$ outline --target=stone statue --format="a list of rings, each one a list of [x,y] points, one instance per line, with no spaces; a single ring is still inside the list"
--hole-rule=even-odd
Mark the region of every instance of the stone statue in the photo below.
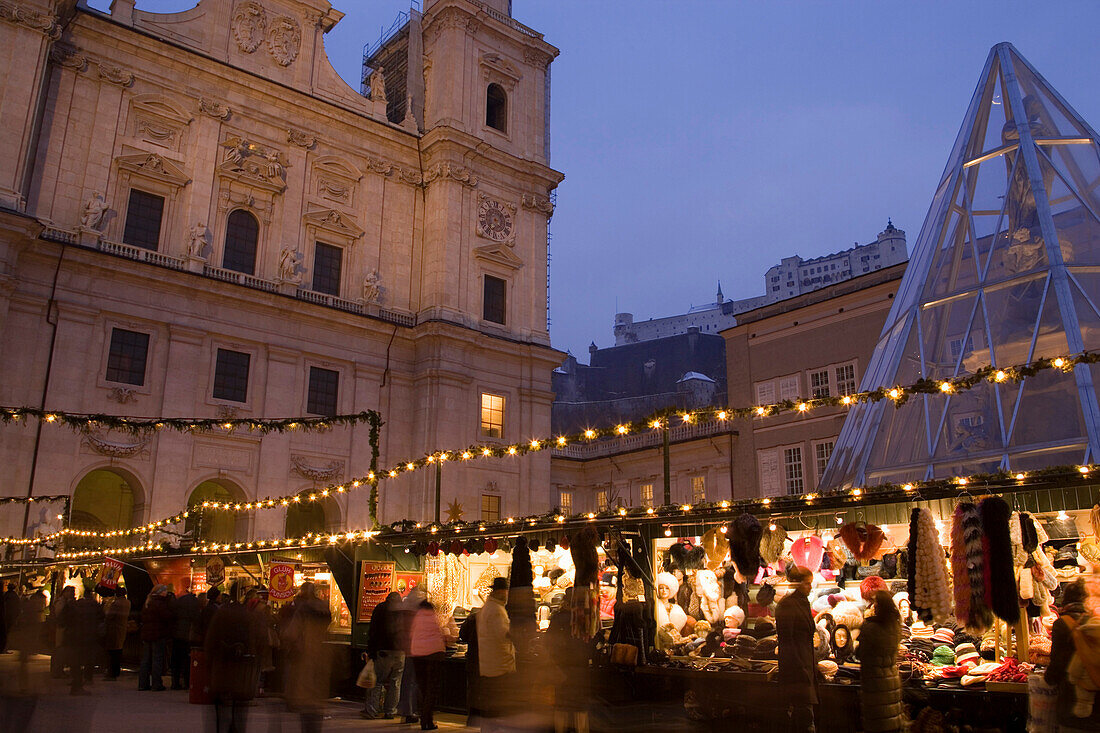
[[[384,67],[380,66],[372,72],[369,78],[370,90],[370,100],[378,102],[387,102],[384,74]]]
[[[383,297],[385,290],[381,283],[381,277],[377,270],[371,270],[364,279],[362,288],[363,300],[368,303],[380,303]]]
[[[81,226],[88,229],[98,230],[102,224],[105,215],[109,208],[109,206],[101,193],[97,191],[93,195],[84,205],[81,218]]]
[[[283,282],[297,283],[301,283],[301,276],[299,271],[303,261],[303,257],[301,253],[296,250],[288,247],[283,249],[280,260],[279,271],[280,277]]]
[[[208,229],[204,223],[198,222],[190,228],[189,236],[188,253],[191,257],[202,257],[207,243]]]
[[[282,162],[280,152],[275,150],[268,150],[265,155],[268,162],[268,177],[274,179],[283,179],[285,169]]]

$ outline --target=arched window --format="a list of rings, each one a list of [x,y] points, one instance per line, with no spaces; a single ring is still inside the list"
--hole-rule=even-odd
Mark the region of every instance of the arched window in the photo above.
[[[211,511],[201,512],[191,511],[185,523],[185,532],[197,542],[216,543],[228,543],[236,540],[236,519],[234,511]],[[222,503],[235,500],[233,493],[224,486],[214,481],[205,481],[195,488],[188,500],[188,508],[202,507],[203,502],[213,502]]]
[[[502,132],[507,132],[507,94],[499,84],[492,83],[488,85],[486,96],[486,125]]]
[[[93,470],[81,479],[75,488],[72,497],[69,516],[69,527],[76,530],[107,531],[130,528],[135,523],[135,503],[134,488],[122,475],[110,470]],[[79,546],[102,546],[102,540],[89,537],[86,541],[79,538],[66,538],[66,548],[73,549]]]
[[[285,536],[289,538],[299,538],[311,533],[317,534],[325,532],[327,527],[327,517],[323,500],[310,501],[307,497],[314,492],[306,491],[299,494],[301,501],[289,505],[286,512],[285,529]]]
[[[222,268],[251,275],[255,273],[256,256],[259,231],[259,224],[255,217],[247,211],[237,209],[230,213],[227,223],[223,261]]]

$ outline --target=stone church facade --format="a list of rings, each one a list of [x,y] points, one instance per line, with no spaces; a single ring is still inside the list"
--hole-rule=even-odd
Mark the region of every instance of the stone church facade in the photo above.
[[[558,50],[510,16],[507,0],[434,0],[402,30],[403,78],[378,68],[365,97],[340,80],[325,55],[323,37],[343,16],[325,0],[207,0],[174,15],[143,12],[130,0],[116,0],[109,15],[63,0],[0,0],[0,283],[0,405],[143,416],[270,417],[380,411],[382,465],[480,441],[512,443],[550,434],[551,372],[563,356],[550,347],[546,313],[547,226],[560,173],[550,168],[547,141],[549,67]],[[0,457],[7,469],[5,495],[72,494],[72,522],[92,528],[126,527],[173,513],[198,497],[240,501],[310,490],[368,472],[370,456],[367,425],[310,433],[159,433],[144,439],[100,430],[81,433],[32,424],[0,426]],[[441,472],[442,502],[465,505],[465,518],[544,511],[550,504],[550,454],[448,465]],[[295,528],[367,527],[367,494],[361,491],[329,500],[311,516],[285,517],[283,509],[244,513],[201,531],[228,539],[278,537]],[[381,485],[380,519],[431,519],[435,511],[435,474],[421,470]],[[0,531],[7,535],[56,529],[55,508],[23,510],[0,508]],[[400,120],[387,117],[387,88],[406,97]]]

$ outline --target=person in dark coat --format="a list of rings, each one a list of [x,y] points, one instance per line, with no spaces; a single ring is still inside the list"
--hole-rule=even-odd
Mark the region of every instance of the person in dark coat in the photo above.
[[[171,658],[172,690],[187,689],[190,681],[190,645],[191,629],[198,617],[201,609],[199,599],[191,592],[189,581],[185,580],[182,585],[182,593],[173,599],[170,605],[174,618],[171,645]]]
[[[878,590],[873,596],[873,614],[864,620],[860,632],[858,653],[861,671],[861,688],[860,695],[863,729],[867,733],[885,733],[903,730],[902,688],[897,663],[897,657],[900,641],[901,617],[890,593]]]
[[[206,594],[206,602],[201,608],[198,616],[192,625],[190,641],[193,647],[203,648],[205,643],[205,634],[214,616],[222,604],[223,596],[217,587],[211,587]]]
[[[588,715],[588,705],[592,681],[589,663],[593,651],[592,643],[575,637],[572,632],[572,588],[566,588],[562,604],[551,616],[546,639],[552,662],[557,666],[559,683],[554,688],[554,729],[560,733],[572,728],[577,731],[589,730]]]
[[[398,627],[401,596],[396,592],[391,592],[383,603],[379,604],[372,613],[368,632],[367,657],[373,661],[376,677],[376,686],[367,692],[362,713],[363,717],[391,719],[395,715],[400,693],[400,682],[406,660]]]
[[[168,596],[169,590],[168,586],[162,584],[154,587],[150,593],[142,609],[141,616],[142,625],[140,635],[142,643],[142,656],[139,669],[138,690],[162,691],[166,689],[163,683],[167,646],[172,636],[173,624],[173,616]]]
[[[257,695],[259,670],[258,655],[261,647],[263,630],[256,615],[248,610],[240,601],[238,584],[234,583],[230,590],[228,600],[216,609],[204,634],[204,655],[207,666],[210,693],[214,703],[215,729],[219,733],[244,733],[247,721],[247,713],[250,702]]]
[[[14,583],[9,583],[2,599],[2,632],[0,632],[0,653],[5,651],[12,645],[8,642],[12,631],[16,626],[21,608],[21,600]]]
[[[298,593],[290,606],[294,610],[291,619],[283,631],[286,635],[283,647],[287,652],[285,688],[285,698],[289,708],[299,714],[303,733],[319,733],[322,728],[324,702],[329,696],[331,665],[326,644],[327,629],[331,621],[331,614],[327,603],[316,595],[314,583],[306,581],[300,587]]]
[[[1059,730],[1068,732],[1085,731],[1100,731],[1100,705],[1094,704],[1089,717],[1076,717],[1073,710],[1077,700],[1073,683],[1068,678],[1068,668],[1076,650],[1070,623],[1081,624],[1089,617],[1084,605],[1088,593],[1084,580],[1079,579],[1064,589],[1060,617],[1053,623],[1050,662],[1044,674],[1044,680],[1050,685],[1057,688],[1057,699],[1056,708]]]
[[[476,625],[477,621],[478,609],[473,609],[461,625],[459,633],[459,640],[467,645],[465,656],[465,666],[468,716],[466,725],[471,728],[480,727],[480,707],[479,702],[480,688],[479,683],[480,675],[477,633]]]
[[[813,572],[804,567],[794,565],[787,575],[794,588],[776,605],[775,622],[778,639],[778,670],[776,678],[782,687],[782,696],[788,703],[789,730],[793,733],[814,733],[815,729],[813,706],[817,704],[817,677],[813,646],[815,626],[808,596],[812,589]]]
[[[100,646],[99,631],[104,618],[104,612],[89,589],[81,599],[67,603],[62,610],[59,622],[62,633],[62,646],[70,666],[71,680],[70,694],[76,695],[85,693],[84,684],[91,681],[93,671]]]

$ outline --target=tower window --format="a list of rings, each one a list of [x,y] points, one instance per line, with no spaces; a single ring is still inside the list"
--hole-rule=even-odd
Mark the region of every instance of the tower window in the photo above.
[[[493,83],[488,85],[486,96],[486,125],[502,132],[507,132],[507,95],[500,85]]]
[[[484,275],[483,305],[483,319],[489,321],[500,324],[506,324],[506,281],[489,275]]]

